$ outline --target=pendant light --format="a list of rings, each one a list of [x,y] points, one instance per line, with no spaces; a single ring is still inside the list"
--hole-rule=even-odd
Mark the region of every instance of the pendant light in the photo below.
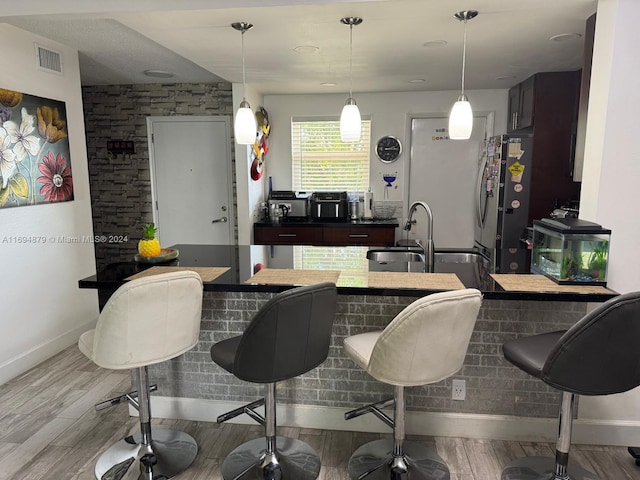
[[[248,101],[246,99],[245,54],[244,56],[244,33],[254,27],[252,24],[245,22],[237,22],[230,24],[234,29],[240,31],[242,35],[242,69],[243,91],[243,99],[235,115],[234,128],[234,137],[237,144],[251,145],[255,143],[257,132],[257,124],[255,116]]]
[[[340,117],[340,134],[342,142],[348,143],[359,142],[361,137],[361,116],[358,108],[352,94],[352,36],[353,26],[359,25],[363,22],[362,18],[356,17],[345,17],[340,20],[343,24],[350,26],[350,63],[349,74],[350,80],[349,97],[346,101]]]
[[[448,127],[449,138],[458,140],[465,140],[470,138],[473,125],[473,114],[471,106],[464,91],[466,52],[466,33],[467,21],[473,19],[478,15],[478,11],[471,10],[457,12],[454,16],[459,20],[464,22],[463,52],[462,71],[462,86],[461,93],[452,108],[449,119],[449,129]]]

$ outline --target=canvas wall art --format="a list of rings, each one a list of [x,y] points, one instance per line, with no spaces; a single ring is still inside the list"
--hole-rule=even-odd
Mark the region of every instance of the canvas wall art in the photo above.
[[[40,97],[0,88],[0,208],[4,208],[60,202],[73,200],[73,183],[68,138],[65,102]]]

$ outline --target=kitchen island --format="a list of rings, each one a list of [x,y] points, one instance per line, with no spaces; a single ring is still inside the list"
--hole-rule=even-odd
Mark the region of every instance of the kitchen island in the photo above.
[[[164,266],[191,267],[205,268],[210,267],[229,267],[224,273],[209,281],[204,281],[204,290],[210,292],[234,292],[277,293],[295,286],[295,282],[265,284],[251,281],[254,274],[254,265],[251,259],[256,246],[212,245],[177,245],[173,247],[179,251],[179,257],[173,262],[158,264]],[[484,300],[516,300],[578,302],[602,302],[618,294],[604,288],[571,287],[556,285],[550,289],[542,290],[506,289],[497,282],[488,270],[482,268],[478,265],[443,265],[436,270],[439,273],[456,273],[465,288],[478,288],[483,294]],[[447,288],[413,288],[397,286],[370,286],[366,279],[367,265],[365,260],[364,269],[350,266],[348,271],[338,277],[336,283],[339,295],[354,295],[419,297],[440,291]],[[151,268],[155,264],[139,263],[132,260],[113,263],[94,275],[79,281],[79,288],[95,288],[105,290],[115,290],[129,277]],[[332,256],[337,256],[346,249],[357,253],[364,261],[368,247],[353,247],[336,248],[324,247],[306,247],[319,250],[324,259],[322,270],[345,270]],[[270,247],[264,266],[271,267],[268,262],[276,256],[273,252],[275,248],[282,249],[293,248],[279,245]],[[436,252],[445,253],[450,249],[440,249]]]
[[[617,294],[610,291],[602,293],[567,291],[514,291],[505,289],[487,272],[464,276],[463,286],[478,288],[483,292],[484,299],[462,370],[451,378],[436,384],[407,389],[408,433],[459,435],[492,438],[524,438],[554,440],[560,394],[543,383],[528,376],[502,359],[501,344],[520,335],[528,335],[568,328],[585,314],[588,302],[602,302]],[[271,271],[270,259],[276,260],[281,250],[295,247],[216,246],[177,245],[180,255],[172,266],[225,268],[224,272],[204,284],[203,316],[199,345],[179,358],[150,367],[150,378],[159,385],[154,400],[154,416],[213,421],[219,414],[262,396],[262,386],[241,381],[215,365],[210,359],[209,351],[213,343],[241,333],[257,310],[276,293],[293,287],[295,283],[260,283],[252,281],[254,270],[252,255],[256,248],[268,250],[264,264]],[[277,394],[282,410],[278,411],[278,424],[348,430],[388,431],[383,424],[371,415],[345,422],[342,415],[346,410],[391,396],[392,388],[371,378],[354,364],[342,351],[343,339],[350,335],[383,328],[406,306],[418,298],[446,288],[412,288],[392,286],[368,286],[366,271],[339,272],[336,283],[340,294],[329,357],[324,364],[305,375],[279,384]],[[96,275],[79,281],[79,287],[113,291],[131,275],[143,273],[151,266],[128,261],[111,265]],[[466,380],[466,400],[454,401],[451,397],[452,378]],[[345,248],[356,249],[365,256],[368,247],[337,247],[326,252],[338,256]],[[332,265],[328,258],[325,269],[330,270]],[[602,436],[604,442],[612,439]]]

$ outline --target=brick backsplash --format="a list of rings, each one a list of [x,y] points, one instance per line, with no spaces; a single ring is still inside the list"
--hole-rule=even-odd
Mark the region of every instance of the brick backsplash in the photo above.
[[[198,115],[227,115],[231,117],[233,113],[231,84],[226,82],[211,84],[152,84],[88,86],[82,88],[94,235],[127,235],[130,241],[124,243],[95,243],[96,265],[99,270],[111,262],[131,260],[137,251],[137,242],[141,236],[142,225],[152,222],[151,188],[146,118],[151,116]],[[109,155],[106,148],[108,140],[133,140],[136,154],[128,155]],[[233,198],[236,199],[235,164],[233,138],[230,138],[233,179]]]
[[[436,412],[452,412],[553,418],[557,416],[561,393],[521,371],[504,360],[501,349],[502,343],[515,337],[568,328],[586,313],[585,303],[485,300],[484,299],[462,370],[452,377],[466,380],[466,401],[451,400],[451,378],[431,385],[406,388],[406,399],[409,410]],[[384,328],[403,308],[416,299],[404,297],[355,296],[340,295],[338,301],[338,312],[334,325],[329,357],[322,365],[304,375],[277,384],[278,402],[350,408],[392,397],[393,388],[375,380],[353,363],[344,353],[342,347],[344,338],[350,335]],[[239,380],[213,363],[209,355],[211,344],[243,332],[253,315],[272,295],[268,294],[205,292],[200,341],[194,349],[177,358],[148,368],[151,380],[158,383],[158,395],[218,400],[249,402],[263,396],[263,386]]]

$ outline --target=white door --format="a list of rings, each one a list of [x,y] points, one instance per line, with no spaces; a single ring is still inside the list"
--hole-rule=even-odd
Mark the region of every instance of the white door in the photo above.
[[[172,116],[168,117],[148,117],[147,122],[149,141],[154,222],[158,228],[158,236],[163,247],[178,244],[232,244],[234,219],[231,175],[230,130],[228,116]]]
[[[488,122],[485,117],[475,117],[472,134],[470,140],[451,140],[446,138],[446,129],[449,118],[414,118],[412,121],[408,205],[415,201],[425,201],[430,207],[433,214],[434,234],[434,244],[436,248],[469,248],[474,246],[475,206],[476,182],[480,145],[485,136],[485,129]],[[423,239],[425,233],[424,228],[427,219],[420,208],[417,212],[417,224],[409,235],[410,239]]]

